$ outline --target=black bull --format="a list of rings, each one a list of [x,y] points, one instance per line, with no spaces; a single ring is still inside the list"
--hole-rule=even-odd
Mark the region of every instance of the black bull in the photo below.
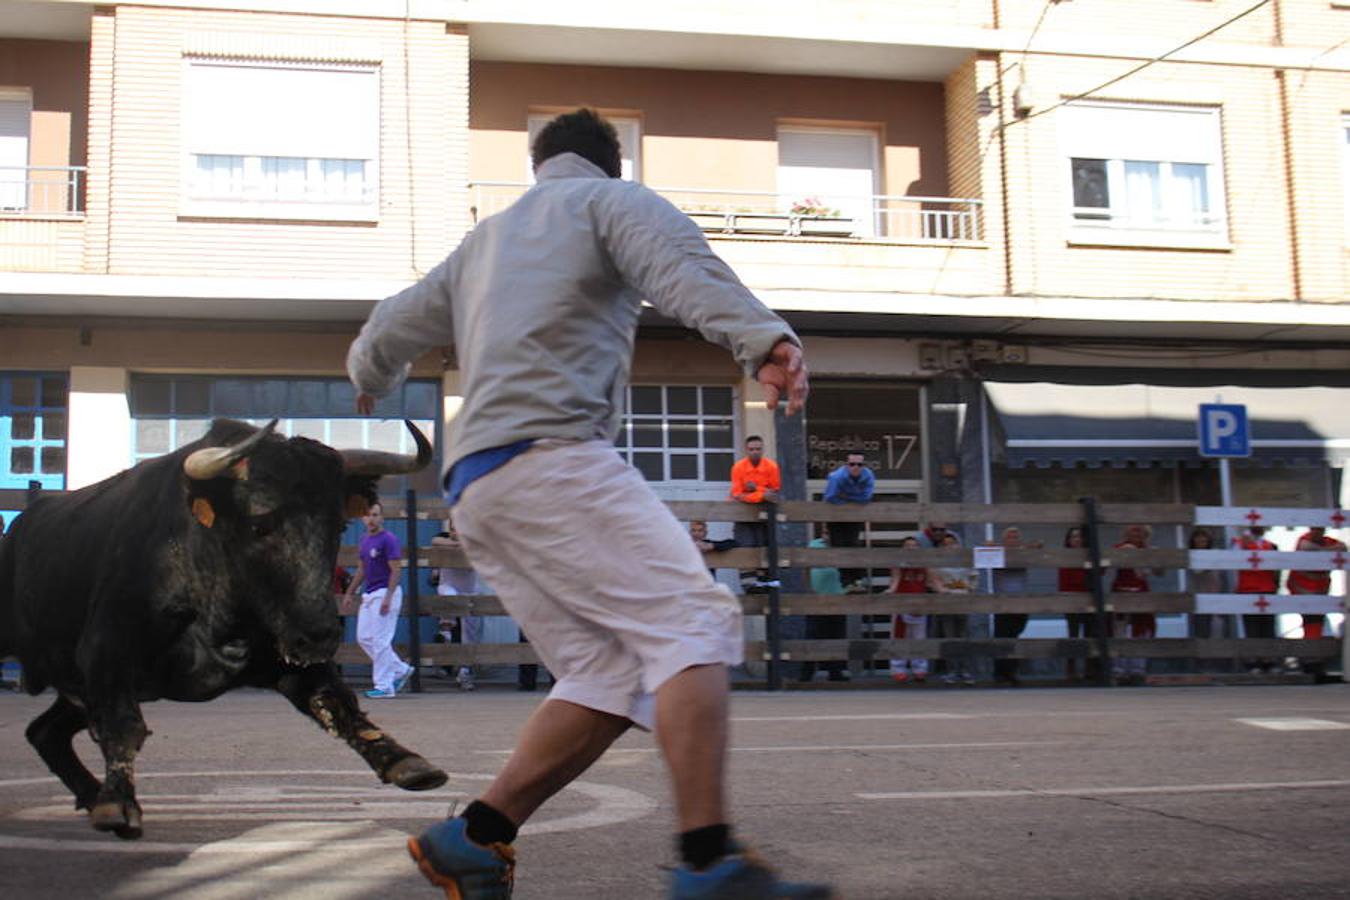
[[[0,544],[0,656],[16,655],[23,664],[26,688],[33,695],[53,686],[58,699],[27,728],[27,737],[50,769],[74,793],[76,809],[88,809],[93,827],[132,839],[141,835],[141,811],[134,792],[134,760],[148,733],[139,703],[157,699],[205,702],[238,685],[273,687],[327,731],[345,740],[383,780],[414,791],[439,787],[445,774],[370,723],[331,660],[342,635],[332,593],[338,545],[349,514],[373,501],[379,475],[412,472],[429,463],[432,449],[417,429],[407,422],[419,448],[416,457],[356,450],[340,452],[304,437],[287,439],[238,421],[216,420],[203,439],[78,491],[41,498],[17,518]],[[86,727],[101,749],[107,770],[101,784],[74,754],[72,738]]]

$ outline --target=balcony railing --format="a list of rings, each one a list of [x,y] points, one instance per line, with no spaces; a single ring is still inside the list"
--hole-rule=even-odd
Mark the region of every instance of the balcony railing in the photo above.
[[[81,184],[87,167],[5,167],[0,167],[0,217],[78,217],[83,213]]]
[[[652,188],[692,218],[706,233],[730,235],[763,235],[796,238],[833,238],[902,243],[956,243],[981,241],[981,199],[882,195],[850,196],[824,195],[809,206],[774,192],[665,188]],[[484,181],[471,183],[474,222],[504,209],[532,186],[523,182]]]

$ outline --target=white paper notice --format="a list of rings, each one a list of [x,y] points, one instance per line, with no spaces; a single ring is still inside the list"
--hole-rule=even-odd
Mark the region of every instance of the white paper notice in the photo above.
[[[1006,568],[1006,560],[1005,547],[974,547],[973,552],[973,562],[975,568],[986,569]]]

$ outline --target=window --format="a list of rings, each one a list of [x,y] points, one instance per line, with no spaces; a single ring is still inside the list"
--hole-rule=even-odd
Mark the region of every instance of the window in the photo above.
[[[1225,230],[1222,178],[1222,155],[1219,110],[1213,109],[1114,104],[1074,103],[1062,109],[1063,143],[1068,162],[1073,226],[1079,232],[1101,229],[1150,232],[1222,234]]]
[[[65,485],[66,455],[67,383],[65,375],[47,374],[9,373],[0,376],[0,489],[26,489],[31,481],[37,481],[44,490],[63,490]]]
[[[807,209],[826,218],[842,218],[850,221],[851,234],[862,237],[877,235],[875,206],[879,174],[877,133],[871,131],[798,126],[783,126],[778,129],[778,158],[777,187],[783,211]]]
[[[168,453],[205,435],[213,417],[224,416],[264,424],[275,416],[281,419],[276,430],[288,436],[306,436],[339,448],[362,448],[404,453],[413,453],[416,448],[401,419],[410,418],[433,442],[440,403],[438,382],[411,379],[398,391],[379,401],[374,414],[381,420],[358,418],[354,412],[354,391],[347,379],[319,379],[220,378],[197,376],[132,375],[130,401],[133,424],[133,458],[135,462]]]
[[[31,97],[27,91],[0,88],[0,212],[26,210],[28,206],[28,174],[31,112]]]
[[[643,474],[648,481],[662,482],[729,481],[734,452],[732,388],[723,386],[635,385],[628,388],[626,410],[616,444],[622,456]]]
[[[614,127],[618,135],[621,155],[621,176],[622,180],[641,181],[640,155],[641,143],[640,119],[634,118],[604,116]],[[530,114],[527,120],[528,147],[532,148],[535,138],[542,128],[555,118],[556,114]],[[527,148],[526,167],[528,180],[533,183],[533,168]]]
[[[189,58],[186,65],[184,97],[184,214],[198,215],[327,219],[374,219],[378,211],[379,75],[375,66],[350,64],[289,64],[254,61]]]

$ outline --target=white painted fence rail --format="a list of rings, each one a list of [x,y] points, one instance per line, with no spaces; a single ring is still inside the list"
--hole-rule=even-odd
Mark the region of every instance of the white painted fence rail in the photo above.
[[[1268,507],[1231,507],[1197,506],[1195,510],[1194,523],[1198,525],[1208,525],[1286,527],[1322,527],[1338,529],[1350,526],[1350,512],[1339,509],[1290,508]]]
[[[1225,550],[1189,550],[1190,568],[1200,570],[1231,570],[1264,571],[1289,569],[1307,571],[1337,571],[1350,568],[1350,553],[1337,551],[1276,551],[1236,549]]]
[[[1220,593],[1197,593],[1195,597],[1195,614],[1317,614],[1338,613],[1346,611],[1346,602],[1344,598],[1326,595],[1275,595]]]

